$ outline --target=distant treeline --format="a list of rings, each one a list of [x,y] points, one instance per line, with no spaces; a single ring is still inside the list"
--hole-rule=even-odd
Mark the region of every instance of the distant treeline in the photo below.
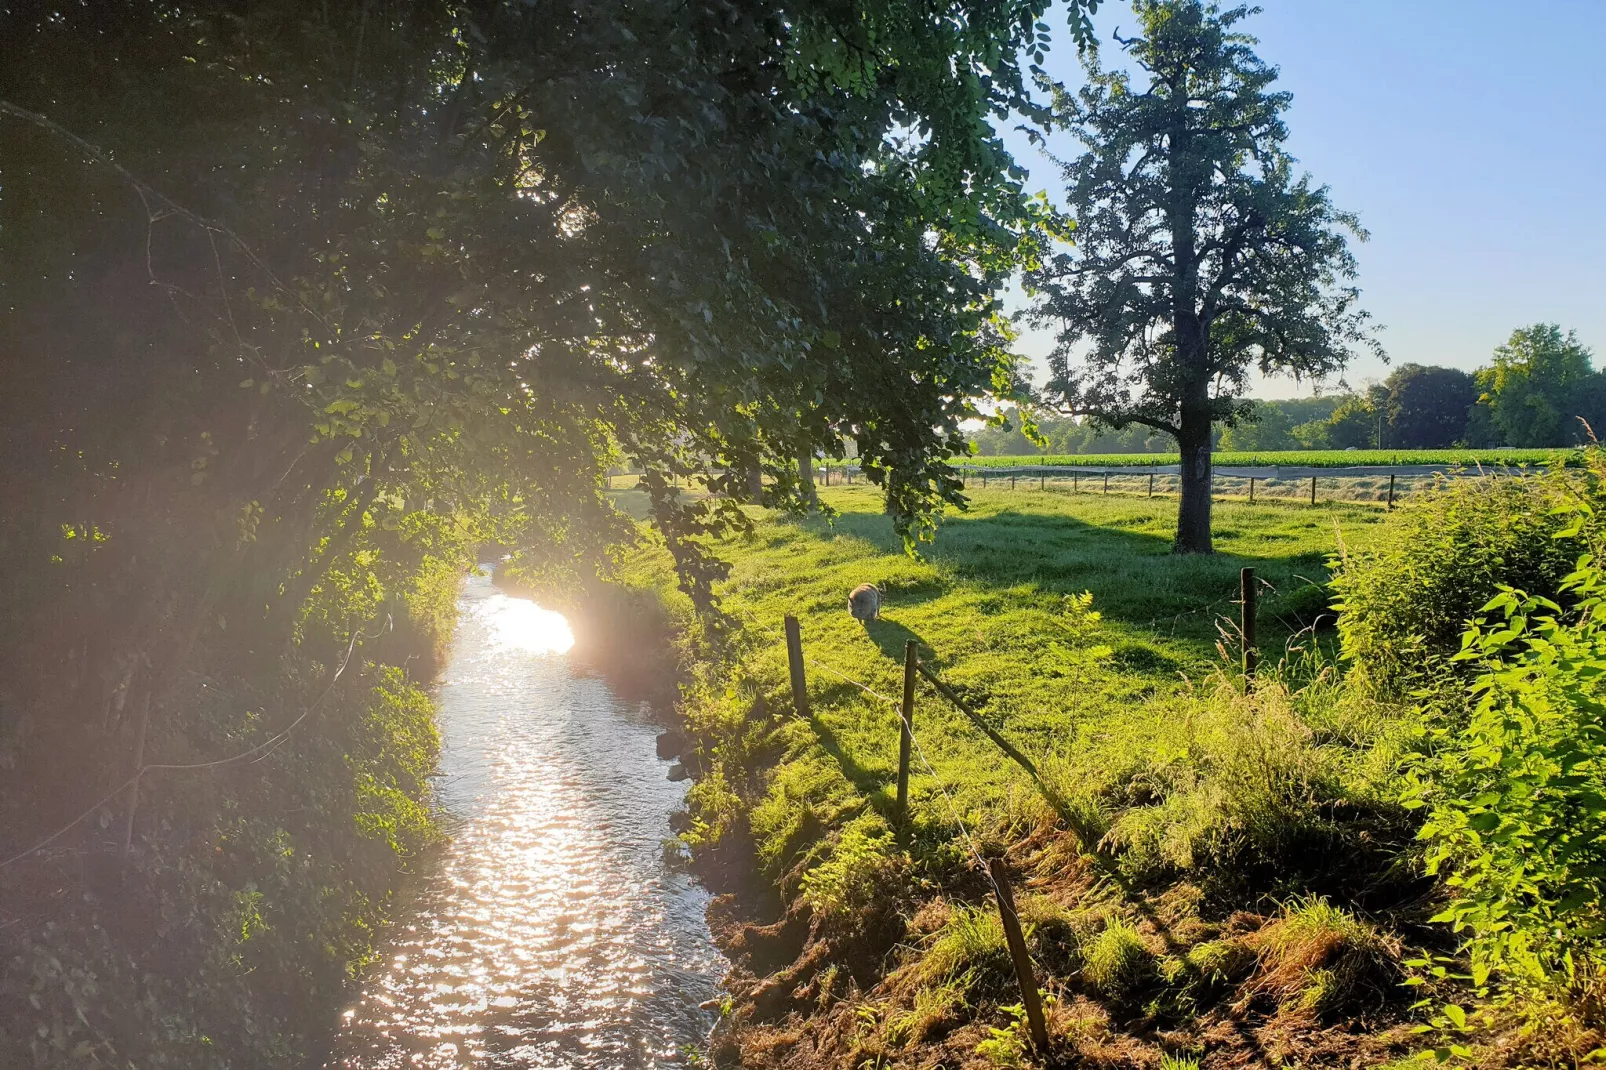
[[[1216,429],[1216,448],[1226,451],[1268,451],[1310,449],[1422,449],[1514,447],[1543,448],[1580,444],[1606,420],[1606,372],[1593,370],[1590,351],[1555,324],[1540,324],[1516,330],[1506,344],[1496,349],[1492,363],[1472,374],[1455,368],[1407,363],[1396,367],[1387,378],[1360,391],[1303,399],[1256,401],[1247,419]],[[987,426],[971,436],[981,456],[1050,454],[1169,453],[1177,448],[1170,435],[1136,424],[1120,429],[1096,428],[1072,418],[1040,414],[1036,422],[1041,444],[1027,439],[1019,412],[1009,411],[1007,426]]]

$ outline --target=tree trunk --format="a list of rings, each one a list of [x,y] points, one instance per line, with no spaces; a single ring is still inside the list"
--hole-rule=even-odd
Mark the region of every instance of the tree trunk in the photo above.
[[[811,449],[805,448],[798,453],[798,472],[800,491],[807,506],[812,509],[817,503],[817,497],[813,472],[813,457]]]
[[[763,492],[763,469],[756,459],[746,471],[747,492],[750,502],[757,503],[762,500]]]
[[[1184,404],[1181,417],[1179,441],[1180,455],[1180,499],[1176,534],[1173,546],[1173,553],[1212,553],[1212,488],[1211,429],[1207,399],[1203,405]]]

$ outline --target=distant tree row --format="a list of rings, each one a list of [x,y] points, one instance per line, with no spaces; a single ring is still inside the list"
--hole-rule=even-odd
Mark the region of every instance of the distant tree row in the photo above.
[[[1556,324],[1537,324],[1515,330],[1507,342],[1495,350],[1491,365],[1472,373],[1449,367],[1402,363],[1385,379],[1356,392],[1301,399],[1256,401],[1248,417],[1216,430],[1216,449],[1226,451],[1371,448],[1438,449],[1452,446],[1538,448],[1579,444],[1606,423],[1606,372],[1593,369],[1590,350]],[[1011,412],[1006,425],[985,427],[971,437],[981,455],[1164,453],[1176,450],[1173,437],[1138,423],[1115,430],[1068,418],[1042,418],[1036,428],[1043,445],[1028,439],[1018,413]]]

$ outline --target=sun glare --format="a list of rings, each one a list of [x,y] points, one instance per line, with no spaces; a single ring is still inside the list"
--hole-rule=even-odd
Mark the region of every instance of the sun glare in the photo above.
[[[487,616],[494,642],[505,648],[536,654],[560,654],[571,650],[575,640],[568,622],[561,614],[541,607],[525,599],[497,596],[487,605]]]

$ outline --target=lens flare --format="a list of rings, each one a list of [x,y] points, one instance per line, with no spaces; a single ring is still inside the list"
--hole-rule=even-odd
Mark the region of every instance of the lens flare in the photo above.
[[[566,619],[559,613],[543,608],[528,600],[495,595],[484,604],[484,611],[493,644],[500,648],[534,654],[560,654],[568,652],[574,645],[574,636]]]

